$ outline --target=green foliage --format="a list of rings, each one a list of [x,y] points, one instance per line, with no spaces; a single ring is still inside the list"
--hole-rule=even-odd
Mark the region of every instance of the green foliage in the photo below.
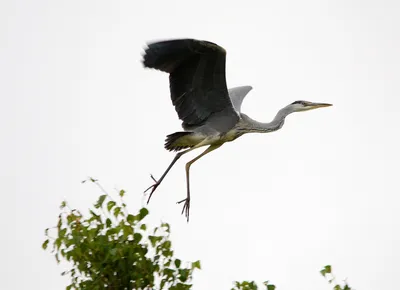
[[[344,281],[344,285],[341,285],[336,282],[336,278],[335,277],[332,273],[332,268],[330,265],[326,265],[320,272],[322,276],[323,276],[328,279],[329,284],[333,284],[334,286],[333,290],[352,290],[352,287],[351,289],[349,285],[348,287],[347,281]]]
[[[331,267],[330,265],[326,265],[320,272],[322,276],[326,277],[327,274],[331,274]]]
[[[257,284],[253,281],[246,281],[242,282],[234,282],[234,286],[236,286],[230,290],[257,290],[258,288]],[[265,281],[263,284],[266,288],[263,289],[270,290],[275,290],[276,288],[276,286],[272,284],[269,284],[269,281]]]
[[[84,182],[89,181],[96,184],[104,194],[99,197],[97,201],[89,211],[89,215],[85,217],[78,210],[70,208],[65,200],[60,207],[62,211],[59,216],[57,226],[53,228],[56,233],[56,238],[51,237],[50,229],[45,230],[46,239],[41,246],[45,251],[50,247],[58,263],[61,259],[70,262],[71,268],[61,274],[71,276],[71,284],[65,289],[88,289],[93,290],[108,289],[112,290],[153,289],[188,290],[192,288],[191,280],[194,269],[201,269],[200,261],[189,263],[182,263],[181,259],[175,257],[169,237],[170,233],[170,224],[164,223],[153,229],[149,229],[144,221],[149,212],[146,208],[141,208],[136,215],[129,214],[123,199],[125,191],[121,189],[118,193],[120,200],[116,201],[99,185],[97,180],[90,178]],[[331,266],[327,265],[320,272],[336,290],[352,290],[344,280],[344,286],[336,283]],[[259,286],[253,281],[244,281],[242,282],[234,282],[234,287],[230,290],[257,290]],[[267,281],[263,283],[265,290],[275,290],[276,286]]]
[[[200,261],[189,263],[186,268],[179,258],[175,258],[170,239],[170,227],[166,222],[153,229],[150,235],[144,220],[150,212],[144,207],[135,215],[127,213],[126,206],[122,201],[125,191],[121,190],[119,194],[121,201],[115,201],[102,189],[95,179],[88,179],[100,187],[105,194],[100,196],[87,217],[83,216],[79,210],[70,209],[65,201],[61,204],[62,212],[59,216],[57,225],[54,229],[57,237],[51,238],[48,228],[45,232],[47,237],[41,247],[45,249],[51,248],[58,263],[62,259],[70,262],[71,268],[61,274],[71,276],[71,283],[67,289],[160,289],[184,290],[191,289],[191,283],[193,271],[200,268]]]

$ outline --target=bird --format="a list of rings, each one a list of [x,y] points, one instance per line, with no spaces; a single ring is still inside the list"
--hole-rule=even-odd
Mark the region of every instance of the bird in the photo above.
[[[161,71],[169,74],[170,96],[173,105],[182,123],[183,130],[167,135],[164,146],[167,150],[177,152],[171,163],[159,179],[150,174],[154,184],[145,190],[145,194],[150,191],[147,203],[173,166],[183,155],[201,147],[208,146],[203,152],[193,159],[186,163],[185,169],[186,175],[186,198],[176,203],[183,203],[182,214],[184,213],[189,223],[190,205],[190,166],[202,157],[219,148],[225,143],[233,141],[247,133],[268,133],[276,131],[282,128],[286,117],[292,113],[305,111],[332,106],[332,104],[311,102],[302,100],[295,101],[279,110],[271,122],[264,123],[252,119],[241,111],[242,102],[248,93],[252,90],[252,86],[242,86],[228,89],[226,79],[226,49],[212,42],[190,38],[170,39],[147,43],[144,49],[142,62],[144,67]]]

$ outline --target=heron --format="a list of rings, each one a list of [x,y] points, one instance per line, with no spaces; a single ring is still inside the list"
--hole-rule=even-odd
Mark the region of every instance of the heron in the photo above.
[[[293,102],[279,110],[271,122],[264,123],[254,120],[245,114],[241,112],[242,103],[246,95],[252,90],[252,86],[243,86],[227,89],[225,66],[226,66],[226,49],[212,42],[188,38],[186,39],[172,39],[148,43],[144,50],[142,62],[145,68],[155,69],[169,74],[170,96],[179,118],[182,122],[183,130],[167,135],[165,142],[165,149],[177,152],[171,163],[159,179],[151,175],[154,184],[145,190],[145,194],[150,191],[147,203],[173,166],[182,156],[194,150],[204,146],[208,146],[203,152],[193,159],[186,163],[185,169],[186,175],[186,198],[177,203],[183,203],[182,212],[189,222],[190,202],[190,166],[202,157],[219,148],[225,143],[233,141],[247,133],[269,133],[281,129],[288,115],[295,112],[302,112],[324,107],[328,107],[332,104],[324,103],[318,103],[301,100]]]

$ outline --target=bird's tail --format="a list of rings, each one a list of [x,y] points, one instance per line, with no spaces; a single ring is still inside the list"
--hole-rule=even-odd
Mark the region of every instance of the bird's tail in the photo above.
[[[193,133],[191,132],[175,132],[175,133],[168,135],[167,136],[165,142],[165,149],[169,150],[170,151],[180,151],[180,150],[194,146],[190,141],[188,137]]]

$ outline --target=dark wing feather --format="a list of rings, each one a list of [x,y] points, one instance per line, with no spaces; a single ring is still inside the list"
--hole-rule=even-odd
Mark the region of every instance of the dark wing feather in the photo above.
[[[238,117],[235,112],[228,93],[225,74],[226,52],[222,47],[210,42],[191,39],[179,39],[177,40],[168,40],[149,44],[145,51],[143,63],[145,67],[154,68],[169,73],[170,87],[171,98],[179,117],[183,122],[184,126],[200,125],[209,118],[212,114],[224,111],[224,116],[232,114],[233,121],[237,121]]]

